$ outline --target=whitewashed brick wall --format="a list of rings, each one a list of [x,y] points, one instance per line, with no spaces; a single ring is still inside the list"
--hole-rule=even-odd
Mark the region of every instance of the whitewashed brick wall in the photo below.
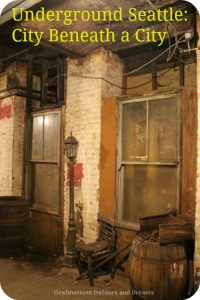
[[[13,111],[14,97],[8,97],[8,98],[0,100],[0,108],[2,112],[2,114],[0,120],[0,196],[8,196],[12,195],[12,166],[13,138],[13,128],[14,120]],[[6,109],[6,108],[10,108],[10,113],[6,115],[4,113]],[[4,112],[3,111],[4,108]]]
[[[16,196],[22,196],[23,194],[24,178],[24,149],[25,129],[25,125],[26,103],[26,99],[18,96],[15,96],[14,105],[14,126],[13,130],[14,134],[13,143],[13,156],[12,161],[13,159],[12,181],[12,194]]]
[[[23,165],[24,158],[24,133],[25,111],[25,99],[17,96],[9,96],[9,93],[7,92],[8,78],[11,74],[15,74],[18,79],[18,86],[26,87],[26,63],[21,63],[16,61],[9,65],[5,71],[0,74],[0,97],[1,95],[0,104],[0,196],[12,196],[10,195],[18,196],[22,196],[24,163]]]
[[[99,206],[99,181],[100,145],[101,123],[101,99],[105,97],[121,95],[121,89],[113,86],[99,79],[77,78],[79,77],[67,76],[67,83],[66,112],[66,128],[65,137],[69,136],[71,128],[79,143],[77,162],[83,164],[83,179],[80,187],[75,187],[75,202],[83,204],[84,239],[88,242],[95,240],[97,236],[97,217]],[[68,59],[68,74],[71,75],[94,77],[101,77],[117,85],[122,86],[122,63],[116,56],[101,48],[85,58],[79,59]],[[64,215],[65,225],[65,233],[67,234],[68,211],[69,197],[68,188],[65,188],[65,204]]]
[[[18,79],[18,85],[24,87],[26,86],[26,64],[17,62],[13,62],[0,76],[0,97],[1,95],[0,104],[0,196],[22,196],[23,192],[24,162],[24,138],[25,116],[26,102],[25,98],[13,95],[14,96],[9,96],[9,93],[6,91],[7,87],[8,75],[15,74]]]
[[[11,107],[11,114],[8,115],[0,119],[0,196],[22,196],[23,192],[24,160],[24,148],[25,106],[25,99],[17,96],[13,96],[2,100],[0,100],[0,104],[4,106]]]

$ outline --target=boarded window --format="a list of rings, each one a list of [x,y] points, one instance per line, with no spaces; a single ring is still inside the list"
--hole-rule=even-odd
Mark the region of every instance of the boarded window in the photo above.
[[[118,213],[120,224],[138,228],[140,218],[143,217],[166,213],[176,208],[178,203],[179,193],[179,105],[177,96],[157,98],[147,98],[128,101],[121,103],[121,133],[119,154],[119,197],[120,197]]]

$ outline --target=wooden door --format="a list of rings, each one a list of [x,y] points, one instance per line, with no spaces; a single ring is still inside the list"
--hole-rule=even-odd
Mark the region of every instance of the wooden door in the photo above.
[[[31,210],[30,239],[31,244],[36,247],[51,253],[55,253],[59,254],[62,253],[63,243],[63,230],[61,212],[60,174],[60,110],[51,111],[36,113],[32,114],[31,123],[32,123],[31,130],[30,165],[30,196],[32,205]]]

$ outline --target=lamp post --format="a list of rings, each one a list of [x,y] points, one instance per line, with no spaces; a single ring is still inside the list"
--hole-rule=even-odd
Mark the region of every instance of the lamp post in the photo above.
[[[76,244],[76,226],[74,208],[74,164],[76,160],[77,152],[79,143],[78,142],[75,137],[73,137],[71,132],[71,134],[65,141],[65,147],[67,156],[69,160],[70,174],[70,182],[69,197],[70,195],[69,201],[70,199],[69,208],[69,214],[68,229],[68,233],[66,243],[67,252],[66,253],[66,264],[67,266],[72,268],[76,267],[76,259],[77,255],[75,246]]]

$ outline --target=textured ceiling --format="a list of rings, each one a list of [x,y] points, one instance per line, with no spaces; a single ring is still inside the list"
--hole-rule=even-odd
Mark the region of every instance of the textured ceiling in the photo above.
[[[134,7],[145,10],[152,9],[149,5],[146,0],[76,0],[78,1],[70,0],[61,0],[55,1],[49,0],[45,0],[33,8],[36,12],[42,5],[47,10],[95,10],[93,11],[102,10],[115,10],[119,7],[123,7],[123,16],[124,20],[121,22],[96,22],[90,21],[86,22],[78,21],[69,26],[64,25],[63,22],[35,22],[31,21],[14,24],[14,23],[7,24],[2,27],[2,31],[0,31],[0,35],[4,35],[6,31],[11,32],[15,26],[20,26],[37,31],[43,31],[44,43],[48,41],[48,33],[49,27],[57,29],[60,31],[76,31],[80,32],[85,30],[90,31],[98,31],[102,29],[107,28],[115,32],[116,41],[111,43],[94,43],[88,42],[84,44],[80,42],[72,43],[54,43],[54,46],[66,53],[73,53],[77,55],[83,56],[100,47],[106,48],[114,52],[119,52],[139,45],[134,39],[128,43],[122,43],[120,39],[121,35],[121,32],[125,30],[133,33],[142,26],[143,28],[151,27],[158,31],[164,31],[166,24],[163,22],[144,22],[131,22],[127,20],[129,8]],[[151,1],[159,8],[164,8],[170,6],[183,10],[187,9],[191,14],[194,13],[194,6],[185,1],[155,0]],[[179,34],[191,28],[194,28],[194,18],[188,18],[188,22],[176,22],[175,24],[177,33]],[[5,35],[4,38],[5,43],[12,42],[8,40],[12,34],[8,33],[5,42]],[[169,28],[170,35],[174,35],[173,27]],[[29,45],[25,44],[24,47]]]

